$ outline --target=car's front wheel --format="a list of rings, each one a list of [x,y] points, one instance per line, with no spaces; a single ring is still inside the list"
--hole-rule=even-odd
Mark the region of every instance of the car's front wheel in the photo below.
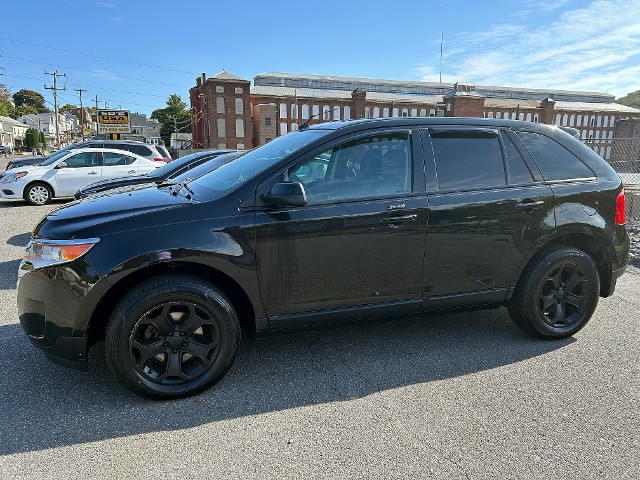
[[[38,182],[28,185],[25,191],[24,196],[25,200],[32,205],[40,206],[48,204],[53,196],[52,189],[47,184]]]
[[[573,335],[586,325],[596,308],[599,297],[600,283],[597,268],[590,256],[583,251],[572,247],[556,247],[540,253],[525,270],[508,307],[511,318],[520,328],[533,335],[544,338],[563,338]]]
[[[182,274],[169,274],[154,277],[140,284],[123,297],[114,310],[109,321],[105,337],[105,346],[107,361],[112,371],[123,384],[137,393],[158,398],[175,398],[193,395],[211,386],[225,374],[233,362],[240,342],[240,329],[238,317],[231,303],[221,291],[213,285],[198,277]]]

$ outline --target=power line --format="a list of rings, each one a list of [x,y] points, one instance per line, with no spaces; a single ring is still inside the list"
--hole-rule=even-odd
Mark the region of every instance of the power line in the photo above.
[[[55,47],[17,40],[5,37],[0,37],[0,40],[4,40],[17,43],[44,48],[55,50],[67,53],[71,53],[81,55],[107,60],[130,64],[149,68],[160,69],[164,71],[170,71],[192,75],[198,75],[197,73],[168,68],[161,66],[145,64],[131,61],[98,55]]]
[[[28,59],[4,55],[0,55],[0,57],[5,58],[27,62],[64,68],[72,70],[81,71],[89,73],[110,76],[116,78],[126,79],[131,80],[164,85],[190,89],[192,86],[187,86],[151,80],[125,76],[111,73],[92,70],[83,69],[74,67]]]

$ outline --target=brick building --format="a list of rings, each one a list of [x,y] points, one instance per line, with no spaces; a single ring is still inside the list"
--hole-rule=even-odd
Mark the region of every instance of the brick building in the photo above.
[[[223,71],[208,79],[204,73],[196,79],[196,86],[189,90],[191,109],[193,148],[206,149],[226,148],[243,149],[253,147],[253,130],[251,120],[252,111],[250,99],[250,82],[227,72]]]
[[[245,129],[246,136],[243,142],[236,138],[229,139],[225,145],[230,148],[241,144],[247,148],[265,143],[275,137],[296,129],[303,122],[314,124],[327,121],[398,116],[459,116],[515,119],[577,128],[583,140],[604,141],[620,136],[616,130],[619,120],[640,117],[640,110],[615,103],[615,96],[602,93],[543,89],[483,86],[460,82],[453,84],[425,82],[405,82],[401,81],[285,73],[265,73],[254,77],[253,86],[249,92],[249,81],[240,79],[225,71],[205,81],[203,76],[191,90],[191,104],[196,120],[201,109],[202,90],[211,103],[213,84],[232,81],[246,89],[246,97],[253,107],[242,110],[246,125],[253,124],[253,130]],[[204,146],[207,137],[201,125],[199,130],[193,129],[194,142]],[[215,132],[208,140],[210,148],[222,146],[222,141],[214,142]],[[231,124],[239,118],[237,112],[228,116],[227,122]],[[602,147],[601,155],[608,157],[607,149]],[[202,124],[195,121],[194,128]]]

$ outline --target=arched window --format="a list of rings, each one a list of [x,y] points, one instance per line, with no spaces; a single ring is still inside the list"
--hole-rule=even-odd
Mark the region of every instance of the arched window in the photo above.
[[[615,119],[616,118],[612,115],[610,118],[609,126],[612,128],[614,127]]]
[[[351,118],[350,115],[350,108],[349,106],[345,106],[344,109],[344,118],[345,120],[349,120]]]
[[[514,120],[518,119],[517,118],[517,116],[516,112],[512,112],[511,118]]]
[[[436,110],[434,109],[430,109],[429,114],[430,117],[432,117],[436,116]]]
[[[601,127],[602,123],[602,117],[603,116],[599,115],[597,117],[597,127]]]
[[[611,148],[609,145],[606,149],[606,155],[605,159],[609,160],[611,155]]]
[[[279,106],[279,117],[282,118],[287,118],[287,107],[285,103],[281,103]]]
[[[589,119],[588,115],[584,115],[583,118],[583,126],[587,127],[589,123]]]
[[[597,129],[595,132],[595,139],[598,140],[600,136],[600,133]]]
[[[394,117],[398,117],[399,115],[399,109],[397,108],[393,108],[393,111],[392,116]]]
[[[557,113],[555,121],[555,125],[559,126],[561,123],[561,116],[562,115],[558,114]]]
[[[562,125],[565,126],[568,124],[568,115],[566,114],[564,114],[562,118]]]
[[[371,118],[371,114],[370,107],[365,107],[365,110],[364,114],[365,118]]]
[[[340,107],[338,106],[334,106],[333,108],[332,106],[333,112],[333,119],[336,120],[340,120]]]
[[[313,105],[312,108],[312,114],[314,118],[317,118],[319,115],[319,105]]]
[[[408,117],[409,115],[409,110],[407,108],[403,108],[402,111],[402,117]]]
[[[426,109],[422,108],[424,109],[420,109],[420,111],[419,115],[422,117],[426,117],[427,113]]]
[[[575,124],[575,116],[576,115],[572,114],[569,119],[569,124],[570,126],[574,126]]]
[[[502,118],[502,113],[500,112],[496,112],[495,117],[495,118],[500,119]]]
[[[373,117],[375,118],[379,118],[380,116],[380,108],[378,107],[374,107],[373,112]]]
[[[535,114],[534,115],[533,121],[536,123],[540,122],[539,121],[539,116],[537,113]]]
[[[418,112],[417,108],[412,108],[411,111],[411,116],[414,117],[418,116]]]
[[[589,126],[591,127],[595,126],[595,116],[591,116]]]
[[[326,120],[330,120],[331,116],[330,117],[331,113],[330,108],[328,105],[323,105],[322,109],[323,111],[323,119]]]
[[[591,140],[593,139],[593,130],[590,130],[588,134],[588,139]]]
[[[298,119],[298,105],[296,104],[291,104],[291,118],[295,120]]]
[[[603,125],[606,129],[608,127],[609,119],[608,115],[607,117],[606,115],[603,120]]]
[[[386,106],[383,110],[383,117],[389,117],[389,108],[387,107]]]
[[[287,129],[287,123],[282,122],[281,124],[280,122],[280,135],[282,135],[286,134],[288,130]]]
[[[583,130],[581,136],[582,139],[586,139],[587,135],[587,131],[585,130]]]
[[[530,112],[529,111],[526,115],[526,120],[527,122],[531,122],[532,117]]]
[[[216,113],[223,114],[225,113],[224,97],[216,97]]]
[[[576,122],[576,126],[580,127],[582,123],[582,117],[581,115],[577,115]]]
[[[525,112],[520,112],[519,114],[519,118],[517,118],[521,121],[524,121],[525,116],[524,113]]]
[[[309,105],[305,104],[304,103],[301,107],[301,113],[302,119],[309,119]]]
[[[488,118],[494,118],[494,113],[492,112],[488,112],[487,115]]]

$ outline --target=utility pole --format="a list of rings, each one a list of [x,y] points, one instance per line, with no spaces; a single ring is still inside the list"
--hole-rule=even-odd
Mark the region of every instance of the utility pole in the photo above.
[[[44,88],[53,91],[54,103],[54,108],[56,131],[56,137],[57,147],[60,148],[60,140],[59,129],[58,114],[57,91],[60,90],[66,90],[66,87],[62,88],[57,88],[57,76],[64,76],[66,79],[66,74],[60,74],[57,70],[52,73],[49,73],[45,71],[45,75],[52,75],[53,79],[53,86],[51,87],[44,86]]]
[[[80,111],[80,125],[82,136],[82,137],[83,142],[85,138],[84,133],[84,114],[82,98],[82,93],[86,91],[86,90],[81,88],[79,89],[75,89],[75,91],[79,93]]]
[[[98,97],[96,94],[95,98],[95,102],[96,118],[96,138],[98,137],[99,133],[99,129],[98,124],[99,126],[98,109]]]

